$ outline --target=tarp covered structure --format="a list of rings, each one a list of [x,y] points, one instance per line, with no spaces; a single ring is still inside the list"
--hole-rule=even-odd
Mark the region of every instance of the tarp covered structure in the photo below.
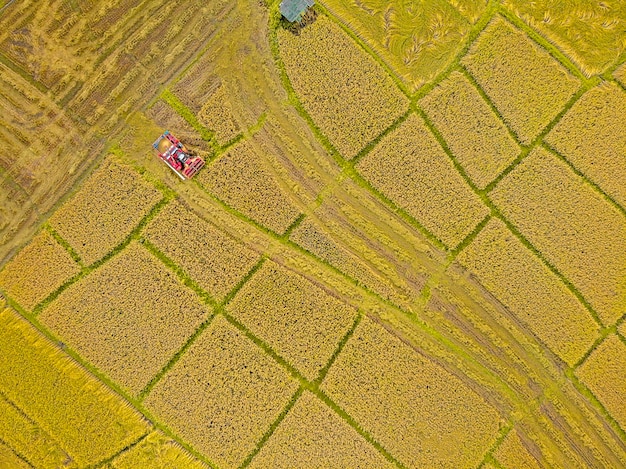
[[[280,11],[283,16],[290,22],[299,21],[308,8],[314,5],[314,0],[283,0],[280,4]]]

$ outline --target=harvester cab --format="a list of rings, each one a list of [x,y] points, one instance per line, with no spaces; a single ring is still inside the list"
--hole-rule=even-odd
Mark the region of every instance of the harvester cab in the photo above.
[[[205,164],[204,160],[200,157],[191,153],[180,140],[175,137],[167,130],[153,143],[153,147],[158,154],[158,157],[167,165],[183,180],[193,177]]]

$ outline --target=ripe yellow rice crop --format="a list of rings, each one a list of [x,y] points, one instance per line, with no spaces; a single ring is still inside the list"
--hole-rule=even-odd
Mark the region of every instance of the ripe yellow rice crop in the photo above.
[[[266,261],[261,268],[242,288],[227,308],[230,313],[249,328],[251,332],[266,342],[279,354],[310,380],[316,379],[320,370],[325,366],[357,315],[355,309],[332,296],[328,292],[299,275],[271,261]]]
[[[412,91],[433,78],[453,61],[463,47],[472,26],[478,19],[487,5],[487,1],[463,0],[433,0],[408,4],[399,0],[363,0],[359,1],[343,0],[326,0],[323,4],[362,39],[398,74]]]
[[[421,119],[413,113],[400,126],[383,138],[379,144],[358,163],[357,169],[372,185],[415,218],[446,245],[451,248],[456,247],[490,211],[486,208],[458,173],[449,158]]]
[[[177,264],[183,268],[199,285],[219,301],[247,274],[261,256],[194,214],[178,201],[174,201],[164,208],[155,219],[150,222],[143,232],[145,237]]]
[[[615,420],[620,424],[621,428],[626,428],[626,407],[623,402],[626,395],[626,345],[615,335],[610,335],[596,348],[585,362],[576,371],[577,376],[585,383],[604,406]]]
[[[626,14],[626,4],[621,1],[602,2],[567,0],[552,1],[546,0],[530,2],[526,0],[504,0],[503,4],[513,10],[517,16],[536,29],[551,42],[556,45],[588,76],[602,72],[617,59],[626,48],[623,31]]]
[[[300,213],[296,205],[292,202],[270,170],[266,167],[269,163],[263,156],[258,154],[254,146],[248,141],[244,141],[231,149],[198,175],[199,180],[205,188],[231,206],[249,217],[253,220],[271,229],[280,234],[284,232]]]
[[[337,468],[390,468],[395,467],[389,462],[359,434],[313,394],[306,390],[295,404],[252,462],[249,467],[254,469],[277,468],[322,468],[326,469]]]
[[[478,278],[481,284],[497,297],[515,316],[528,325],[533,332],[570,366],[576,363],[591,346],[598,336],[597,325],[589,313],[559,279],[498,220],[491,220],[468,247],[458,255],[458,261]]]
[[[292,84],[304,107],[340,153],[346,158],[351,159],[365,146],[392,124],[394,120],[405,112],[408,106],[408,101],[383,69],[354,43],[340,28],[324,16],[320,16],[313,24],[303,29],[298,37],[283,29],[278,31],[281,55]]]
[[[194,331],[207,317],[207,309],[193,292],[179,282],[174,275],[138,243],[131,243],[124,251],[66,290],[41,313],[39,319],[86,359],[136,396],[180,348]]]
[[[626,87],[626,63],[624,63],[618,68],[617,68],[613,75],[617,81]]]
[[[471,83],[460,72],[453,72],[450,76],[436,87],[425,97],[420,100],[420,104],[446,141],[450,149],[473,182],[482,190],[498,175],[518,156],[520,149],[515,140],[508,132],[504,124],[483,99]]]
[[[224,85],[222,84],[209,98],[198,113],[198,118],[200,122],[208,128],[214,131],[218,144],[224,145],[241,133],[241,129],[235,118],[236,113],[233,109]]]
[[[37,236],[10,261],[0,273],[0,288],[10,297],[16,301],[24,308],[31,310],[66,281],[80,272],[80,266],[76,264],[70,255],[54,238],[48,231],[42,230]]]
[[[522,32],[500,17],[496,17],[472,46],[462,62],[493,102],[505,120],[523,143],[528,144],[553,120],[579,87],[579,80],[574,77],[544,50],[535,44]]]
[[[582,96],[548,135],[546,141],[569,160],[572,164],[617,201],[622,207],[626,207],[626,161],[624,154],[626,143],[626,92],[615,84],[603,83]]]
[[[479,396],[459,379],[425,357],[369,319],[365,317],[336,360],[322,384],[322,390],[350,415],[386,449],[407,467],[448,467],[463,468],[476,467],[498,431],[498,413]]]
[[[111,463],[111,469],[140,469],[144,468],[155,469],[208,469],[208,466],[196,459],[177,443],[160,432],[157,431],[150,434],[138,444],[129,450],[122,453]]]
[[[0,467],[4,467],[8,469],[32,469],[32,466],[19,457],[10,447],[1,441],[0,442]]]
[[[539,251],[576,287],[595,310],[605,324],[611,324],[623,315],[626,302],[626,220],[621,213],[559,159],[542,148],[537,148],[497,185],[489,195],[504,214]]]
[[[74,249],[86,264],[90,264],[100,259],[128,236],[146,214],[162,197],[161,192],[144,181],[141,176],[129,168],[118,164],[111,160],[106,160],[101,166],[83,185],[79,191],[50,218],[50,224]]]
[[[541,469],[542,467],[524,445],[516,430],[512,430],[506,437],[494,453],[494,457],[503,467],[508,468]]]
[[[57,442],[72,458],[77,465],[82,467],[96,463],[113,455],[147,432],[148,422],[125,402],[38,333],[34,328],[12,311],[6,309],[0,313],[0,357],[0,391],[21,409],[49,435],[53,435]]]
[[[221,468],[237,468],[277,418],[295,392],[298,386],[278,364],[228,322],[220,314],[189,348],[183,356],[154,388],[145,401],[146,406],[179,435]]]
[[[21,455],[36,467],[67,467],[64,463],[72,458],[62,449],[54,439],[54,435],[49,435],[19,409],[0,395],[0,440],[10,445],[17,453]],[[0,458],[0,467],[11,467],[2,465],[2,461]]]

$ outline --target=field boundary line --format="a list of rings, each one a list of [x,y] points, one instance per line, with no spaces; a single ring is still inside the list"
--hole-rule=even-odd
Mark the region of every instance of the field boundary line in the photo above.
[[[338,344],[336,348],[328,361],[320,371],[319,370],[318,377],[312,382],[318,386],[322,383],[330,369],[347,343],[354,334],[356,329],[360,323],[363,317],[363,313],[358,311],[354,321],[348,330],[341,339]]]
[[[518,17],[511,11],[499,3],[498,8],[499,14],[518,30],[524,33],[530,39],[544,50],[563,67],[576,77],[582,81],[580,82],[586,83],[594,79],[590,76],[586,76],[576,63],[568,57],[554,44],[533,27],[528,24]]]
[[[571,367],[574,370],[578,369],[589,357],[611,334],[617,334],[617,327],[615,325],[604,328],[600,331],[600,335],[594,342],[581,358]]]
[[[615,207],[622,215],[626,217],[626,208],[621,205],[611,196],[607,193],[595,182],[582,171],[577,168],[568,158],[547,142],[543,141],[542,146],[545,150],[552,154],[565,163],[574,173],[580,177],[609,203]]]
[[[292,397],[283,409],[277,418],[273,421],[268,429],[257,443],[255,447],[247,456],[243,462],[238,468],[241,469],[247,468],[254,458],[261,450],[265,444],[271,437],[275,431],[296,403],[305,390],[305,388],[300,385]]]
[[[32,469],[36,469],[36,467],[23,455],[10,445],[3,439],[0,436],[0,443],[4,444],[15,456],[26,464]]]
[[[83,269],[86,267],[82,261],[80,257],[67,241],[46,221],[43,225],[44,230],[48,232],[56,241],[60,245],[64,248],[74,261],[77,264]]]
[[[525,158],[525,157],[542,144],[543,140],[560,121],[562,118],[584,94],[599,83],[600,79],[592,79],[581,85],[559,112],[533,140],[528,146],[524,146],[519,157],[517,158],[488,184],[484,189],[484,193],[487,194],[493,190],[501,180],[502,180],[520,164]]]
[[[493,102],[466,67],[461,63],[459,62],[457,70],[472,84],[484,101],[491,109],[495,115],[502,123],[507,132],[514,140],[518,147],[522,150],[527,147],[527,146],[522,143],[518,135],[513,131],[508,122],[504,118]]]
[[[53,301],[66,289],[78,281],[106,263],[112,258],[121,252],[134,240],[139,240],[141,231],[160,211],[163,207],[169,203],[170,199],[169,195],[164,195],[150,210],[140,221],[137,226],[133,229],[129,235],[110,251],[101,258],[93,263],[82,268],[80,272],[66,281],[61,286],[51,293],[33,308],[32,312],[35,317]]]
[[[460,252],[470,245],[482,230],[489,222],[493,218],[491,213],[488,213],[473,229],[456,247],[450,254],[448,261],[448,265],[454,261]]]
[[[142,435],[132,442],[111,456],[97,463],[88,466],[84,469],[97,469],[103,467],[112,462],[119,456],[123,453],[131,449],[143,441],[154,430],[150,429],[146,431],[146,433]]]
[[[478,469],[482,469],[486,463],[490,463],[494,465],[499,469],[501,468],[500,463],[494,464],[495,458],[493,454],[499,447],[512,430],[514,426],[512,422],[508,421],[499,431],[497,436],[494,442],[485,454],[482,460],[478,465]]]
[[[377,136],[372,140],[350,160],[348,160],[350,165],[355,166],[358,162],[361,159],[368,154],[377,147],[381,140],[391,133],[404,123],[413,112],[414,112],[410,102],[409,106],[406,112],[401,115]]]

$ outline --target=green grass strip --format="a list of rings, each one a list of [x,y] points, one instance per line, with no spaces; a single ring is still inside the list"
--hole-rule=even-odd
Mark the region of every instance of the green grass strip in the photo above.
[[[216,142],[214,133],[201,124],[194,113],[173,93],[168,89],[164,89],[161,94],[160,97],[189,124],[200,134],[201,138],[210,144],[213,150],[217,150],[219,147]]]

